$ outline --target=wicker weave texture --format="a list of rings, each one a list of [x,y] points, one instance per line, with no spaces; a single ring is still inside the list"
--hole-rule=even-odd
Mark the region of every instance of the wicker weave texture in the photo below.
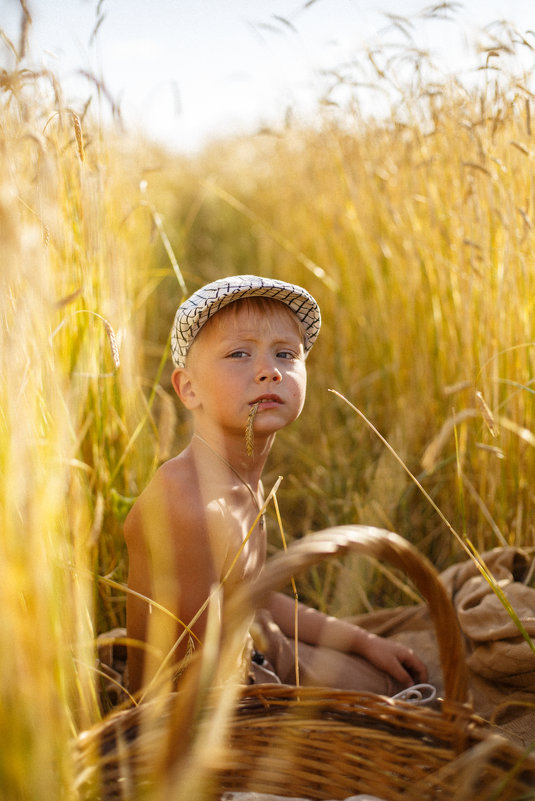
[[[190,698],[201,662],[186,671],[188,689],[119,713],[80,737],[77,746],[81,797],[106,801],[137,801],[147,787],[157,788],[156,799],[185,797],[177,791],[183,776],[191,775],[194,754],[197,759],[203,735],[216,720],[221,733],[215,752],[202,754],[202,792],[193,801],[218,799],[224,791],[250,791],[317,800],[342,799],[364,792],[389,801],[522,801],[535,798],[535,760],[475,716],[467,702],[467,676],[462,643],[453,607],[432,565],[407,542],[390,532],[361,526],[345,526],[326,530],[301,540],[269,561],[256,583],[235,594],[226,606],[219,662],[223,663],[226,649],[233,651],[232,637],[253,608],[260,607],[269,593],[284,586],[292,576],[325,558],[356,552],[384,560],[405,571],[427,602],[437,636],[445,685],[445,698],[438,709],[422,707],[376,695],[319,688],[264,685],[243,688],[224,728],[212,695]],[[192,722],[202,718],[199,729]]]

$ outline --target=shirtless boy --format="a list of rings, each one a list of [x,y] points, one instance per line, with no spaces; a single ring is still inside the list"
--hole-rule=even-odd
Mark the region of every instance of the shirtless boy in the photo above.
[[[152,677],[183,631],[182,623],[191,624],[191,633],[184,637],[172,656],[179,663],[190,648],[203,642],[207,614],[197,615],[215,585],[223,580],[225,597],[239,584],[257,577],[266,559],[266,535],[264,518],[258,515],[265,499],[261,475],[277,432],[298,418],[306,397],[306,358],[320,330],[320,311],[314,299],[302,288],[282,281],[254,276],[237,276],[210,283],[190,297],[177,311],[172,336],[174,371],[171,381],[179,399],[192,414],[194,434],[183,452],[162,465],[132,508],[124,526],[129,558],[127,617],[128,637],[144,646],[129,648],[129,681],[131,691],[137,691]],[[349,660],[343,669],[345,687],[389,693],[426,679],[426,668],[414,653],[401,644],[372,635],[346,621],[327,616],[304,605],[299,608],[298,635],[304,645],[328,647],[329,652]],[[294,632],[294,599],[281,593],[273,593],[268,611],[281,631],[291,639]],[[333,673],[332,687],[341,685]],[[354,675],[348,680],[348,664]],[[249,426],[248,443],[244,433]]]

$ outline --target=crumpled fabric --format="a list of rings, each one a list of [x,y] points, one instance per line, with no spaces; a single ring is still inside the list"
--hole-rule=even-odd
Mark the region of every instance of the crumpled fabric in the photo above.
[[[535,690],[535,652],[520,632],[516,624],[489,583],[472,560],[451,566],[441,574],[441,579],[449,592],[456,610],[460,628],[466,639],[468,653],[467,663],[471,670],[486,679],[525,689]],[[525,552],[515,548],[497,548],[482,555],[482,560],[515,611],[528,635],[535,641],[535,589],[524,582],[530,577],[531,559]]]

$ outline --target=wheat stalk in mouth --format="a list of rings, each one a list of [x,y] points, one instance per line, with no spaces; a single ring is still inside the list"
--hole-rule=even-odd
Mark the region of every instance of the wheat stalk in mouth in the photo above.
[[[254,435],[253,426],[255,417],[259,407],[259,402],[255,402],[257,403],[253,404],[249,413],[247,423],[245,430],[245,438],[246,448],[248,456],[252,456],[254,451]]]

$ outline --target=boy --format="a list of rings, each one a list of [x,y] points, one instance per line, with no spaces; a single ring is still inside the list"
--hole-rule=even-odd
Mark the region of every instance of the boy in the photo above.
[[[137,691],[155,675],[162,658],[174,648],[173,659],[179,664],[203,640],[206,623],[206,601],[214,587],[223,582],[224,598],[240,583],[256,578],[266,559],[266,530],[261,512],[264,497],[261,475],[277,431],[294,421],[303,409],[306,386],[306,358],[319,333],[321,318],[317,303],[303,288],[277,280],[252,276],[238,276],[209,283],[178,307],[172,335],[173,371],[172,384],[180,400],[192,414],[194,432],[188,447],[161,467],[133,507],[124,525],[129,557],[127,624],[129,639],[145,645],[129,647],[129,681],[131,691]],[[307,682],[389,693],[426,679],[426,668],[409,648],[368,633],[350,623],[323,615],[318,611],[300,605],[298,622],[299,650],[327,654],[327,659],[309,672]],[[268,655],[277,665],[280,642],[291,642],[294,626],[294,601],[289,596],[274,592],[268,610],[264,610],[265,631],[277,631],[272,651]],[[291,683],[288,669],[280,679]],[[176,643],[187,624],[188,632]]]

